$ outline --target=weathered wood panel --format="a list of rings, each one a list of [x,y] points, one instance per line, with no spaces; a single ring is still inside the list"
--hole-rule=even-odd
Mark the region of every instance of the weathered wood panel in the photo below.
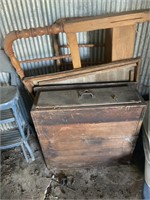
[[[89,140],[94,140],[92,141],[96,143],[100,142],[99,141],[95,139],[100,138],[100,140],[115,139],[131,137],[131,132],[133,137],[134,136],[138,134],[136,133],[135,133],[137,126],[138,122],[136,121],[126,121],[124,122],[112,122],[106,123],[108,122],[89,124],[91,123],[75,124],[55,125],[50,126],[49,130],[49,125],[45,126],[42,125],[44,124],[38,124],[39,134],[37,134],[43,137],[43,136],[42,132],[46,133],[45,138],[45,140],[49,139],[53,145],[54,142],[54,145],[66,142],[66,141],[71,142],[80,140],[82,141],[87,138]],[[124,131],[124,127],[129,127],[127,131]],[[64,137],[66,137],[66,140],[64,140]]]
[[[135,135],[137,125],[137,121],[133,122],[106,123],[94,124],[84,124],[76,125],[50,126],[43,126],[37,125],[38,136],[43,150],[43,152],[48,152],[44,155],[50,157],[52,161],[54,158],[58,159],[66,156],[66,161],[70,156],[70,159],[75,156],[83,156],[83,160],[88,158],[91,155],[95,156],[100,154],[103,152],[105,153],[113,151],[113,153],[116,148],[115,156],[117,151],[126,152],[128,149],[131,153],[134,146],[134,142],[136,141],[137,135]],[[124,131],[126,127],[130,127],[125,131]],[[80,160],[77,161],[80,162]]]
[[[81,68],[81,62],[80,58],[79,49],[77,41],[76,33],[68,33],[67,36],[70,48],[71,56],[72,58],[73,68]]]
[[[128,59],[120,61],[117,61],[105,64],[89,67],[81,68],[67,71],[63,72],[56,73],[44,75],[42,75],[35,77],[30,77],[24,78],[24,82],[30,82],[34,85],[42,85],[46,84],[46,85],[54,83],[61,83],[66,81],[71,83],[72,81],[73,83],[75,78],[76,83],[80,83],[92,81],[93,82],[102,82],[107,81],[105,82],[116,81],[129,81],[130,79],[130,71],[132,70],[134,75],[133,76],[133,81],[137,82],[138,80],[139,73],[140,67],[139,62],[140,64],[140,58],[131,58],[133,59]]]
[[[120,115],[116,111],[116,116],[112,115],[109,119],[110,110],[105,108],[97,110],[98,115],[105,118],[100,117],[101,120],[96,120],[99,116],[91,117],[94,115],[90,115],[90,111],[88,109],[88,117],[83,110],[83,117],[79,118],[74,117],[75,116],[71,111],[67,121],[63,118],[66,114],[65,112],[63,117],[61,114],[62,112],[58,110],[49,117],[49,111],[45,112],[45,111],[32,112],[32,115],[41,145],[47,165],[48,166],[60,168],[81,167],[89,167],[94,165],[111,163],[126,159],[128,160],[131,155],[134,148],[137,137],[137,131],[138,121],[141,116],[142,107],[135,107],[135,109],[129,108],[120,109]],[[91,114],[96,112],[95,109]],[[91,118],[92,123],[89,123]],[[100,111],[104,110],[104,112]]]
[[[125,67],[120,68],[118,67],[110,69],[103,71],[100,65],[96,72],[96,69],[94,72],[95,66],[91,67],[93,68],[93,71],[89,72],[86,73],[86,69],[88,72],[89,67],[83,68],[82,67],[80,72],[79,70],[79,73],[75,75],[75,71],[70,72],[70,75],[67,76],[67,72],[63,78],[63,73],[60,74],[59,78],[47,77],[49,78],[45,81],[42,81],[38,82],[38,85],[58,84],[77,83],[81,83],[100,82],[110,82],[129,81],[133,81],[131,82],[137,81],[136,78],[136,68],[139,67],[133,64],[134,65],[123,66]],[[132,79],[131,78],[131,70],[133,74]],[[85,71],[85,73],[81,73],[84,71]],[[35,81],[35,85],[37,84]]]
[[[74,168],[89,167],[101,165],[107,165],[119,163],[127,163],[129,160],[131,155],[130,152],[126,151],[126,153],[124,153],[118,149],[112,149],[111,151],[107,151],[106,155],[105,152],[102,152],[97,155],[89,155],[88,157],[82,156],[72,156],[68,158],[67,157],[55,158],[52,161],[49,157],[45,157],[47,161],[47,167],[56,167],[59,169],[70,168]]]
[[[111,29],[107,29],[106,32],[106,45],[105,58],[106,62],[110,62],[112,61],[125,59],[132,58],[133,56],[135,39],[136,29],[136,25],[132,25],[128,26],[118,27]]]
[[[64,26],[64,32],[69,33],[81,32],[88,31],[103,29],[105,29],[119,27],[131,25],[135,25],[134,24],[150,20],[150,15],[149,10],[140,10],[136,11],[132,11],[119,13],[114,15],[114,14],[107,15],[101,16],[97,16],[85,17],[76,19],[68,20],[63,24]]]
[[[112,40],[113,44],[111,45],[113,46],[112,50],[113,60],[124,59],[130,56],[133,50],[133,46],[134,42],[132,41],[135,36],[134,31],[132,27],[141,22],[150,21],[150,14],[148,10],[141,10],[135,11],[125,12],[117,14],[106,15],[102,16],[86,17],[67,20],[67,19],[58,20],[57,22],[50,26],[26,29],[21,31],[13,31],[8,34],[5,39],[4,44],[4,48],[7,55],[9,56],[13,66],[25,85],[29,92],[32,93],[32,89],[36,82],[37,86],[37,79],[34,80],[34,78],[41,78],[41,81],[49,80],[44,77],[34,76],[31,81],[28,79],[24,80],[25,74],[21,67],[21,63],[36,62],[47,60],[58,60],[59,64],[61,59],[70,57],[70,54],[62,55],[58,55],[59,51],[58,50],[58,46],[55,39],[55,48],[56,56],[43,58],[37,58],[32,60],[28,60],[20,61],[16,58],[15,53],[13,50],[13,42],[18,39],[25,38],[41,36],[45,35],[58,34],[61,32],[65,32],[67,36],[69,44],[69,47],[71,51],[71,55],[73,66],[73,68],[81,68],[81,63],[78,45],[76,37],[76,33],[101,29],[114,29],[113,34],[115,39]],[[128,25],[129,33],[126,28],[121,28]],[[121,40],[119,44],[118,40],[118,35]],[[127,46],[126,41],[132,45]],[[124,35],[124,29],[126,33]],[[129,36],[129,41],[127,40]]]
[[[138,106],[125,106],[121,105],[123,106],[117,106],[111,107],[107,106],[101,107],[86,108],[66,109],[61,110],[55,109],[57,110],[49,110],[48,106],[46,109],[42,108],[44,110],[39,110],[32,111],[32,115],[36,121],[37,125],[41,124],[44,126],[56,125],[65,124],[77,124],[88,123],[92,123],[97,124],[95,123],[110,122],[131,121],[138,121],[140,117],[141,112],[144,105]]]
[[[126,159],[130,157],[134,148],[145,110],[145,104],[135,89],[129,85],[121,85],[123,86],[114,85],[111,87],[101,87],[99,83],[99,87],[87,89],[72,89],[45,91],[40,91],[35,102],[35,106],[32,110],[32,116],[47,165],[59,168],[80,167],[108,163],[114,161],[114,162]]]

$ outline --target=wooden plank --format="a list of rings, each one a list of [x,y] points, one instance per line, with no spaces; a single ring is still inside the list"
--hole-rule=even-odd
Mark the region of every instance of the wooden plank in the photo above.
[[[87,156],[83,154],[84,155],[78,155],[69,157],[65,156],[60,156],[59,158],[59,155],[53,158],[50,158],[47,154],[45,157],[47,165],[47,167],[56,167],[60,169],[67,168],[69,168],[88,167],[101,165],[101,166],[119,163],[128,163],[131,156],[131,152],[128,148],[125,153],[122,150],[118,149],[113,149],[110,151],[104,152],[100,152],[94,155],[95,154],[91,154]],[[55,152],[54,153],[55,155]]]
[[[58,157],[63,157],[67,156],[67,158],[73,156],[79,156],[83,155],[85,156],[96,155],[102,153],[106,153],[113,151],[118,150],[122,152],[127,152],[127,150],[133,151],[132,150],[134,147],[135,142],[138,136],[134,134],[137,126],[137,121],[133,122],[131,121],[129,122],[110,123],[90,124],[71,125],[63,126],[48,126],[46,127],[37,125],[36,127],[38,135],[44,155],[53,158]],[[124,131],[127,126],[129,128],[125,131]]]
[[[38,85],[46,85],[50,84],[66,83],[80,83],[99,82],[106,82],[129,81],[130,79],[130,71],[133,70],[133,77],[132,82],[134,82],[136,80],[134,75],[137,67],[137,65],[133,64],[131,64],[127,66],[122,66],[108,69],[104,70],[100,67],[91,67],[91,71],[89,71],[89,67],[85,68],[86,69],[81,68],[81,71],[73,71],[69,73],[62,73],[62,76],[58,78],[55,76],[54,76],[49,79],[45,81],[39,81]],[[86,70],[87,68],[87,72]]]
[[[106,62],[109,62],[117,60],[132,58],[133,56],[134,46],[136,30],[136,25],[129,25],[131,26],[117,27],[110,29],[106,30],[106,45],[105,58]]]
[[[81,68],[81,63],[80,58],[79,49],[77,41],[76,33],[68,33],[67,36],[70,49],[72,59],[73,67],[74,68]]]
[[[62,109],[57,110],[59,109],[52,110],[54,109],[48,109],[48,107],[45,109],[41,107],[40,109],[38,106],[37,110],[31,112],[33,118],[36,122],[39,127],[40,123],[41,125],[45,126],[65,124],[79,124],[79,125],[83,123],[93,123],[95,124],[105,122],[119,122],[128,120],[129,121],[135,121],[139,119],[141,111],[145,105],[138,104],[136,105],[128,105],[116,106],[118,105],[113,106],[91,107],[78,108]]]
[[[124,12],[117,14],[116,13],[114,14],[101,16],[91,17],[85,17],[82,19],[66,20],[68,21],[64,22],[64,32],[69,33],[82,32],[95,30],[102,29],[106,29],[111,28],[124,26],[133,25],[137,23],[148,21],[150,20],[150,13],[148,9],[146,10],[142,10],[134,11]]]
[[[96,71],[92,70],[91,72],[85,71],[79,71],[82,73],[73,73],[69,75],[64,73],[64,77],[62,73],[62,77],[58,78],[50,79],[45,81],[41,81],[40,80],[39,85],[45,86],[44,85],[52,84],[56,84],[81,83],[97,83],[95,82],[103,83],[105,82],[106,84],[110,82],[126,82],[124,81],[136,82],[135,75],[136,68],[139,66],[133,64],[126,66],[122,67],[118,67],[105,70],[101,70],[100,66],[99,69]],[[133,75],[131,80],[131,71],[133,72],[132,75]]]
[[[39,58],[27,60],[19,61],[21,63],[27,63],[38,62],[52,60],[58,60],[71,57],[71,55],[70,54],[67,54],[63,55],[55,56],[51,57]]]
[[[94,143],[93,140],[87,139],[87,141],[86,142],[90,144],[85,144],[82,140],[63,143],[53,144],[55,145],[51,146],[49,145],[52,144],[45,140],[40,140],[40,144],[44,144],[44,149],[47,151],[55,151],[61,156],[72,156],[86,154],[90,155],[89,151],[92,154],[95,154],[99,152],[105,152],[107,148],[107,150],[118,149],[126,151],[126,149],[132,149],[133,145],[133,141],[137,139],[137,137],[131,138],[113,139],[112,140],[108,139],[105,138],[106,141],[105,145],[97,142]],[[95,140],[97,139],[99,138],[95,138]],[[130,142],[131,140],[132,142],[132,143]],[[50,152],[49,155],[51,155]]]
[[[40,85],[40,83],[43,84],[48,84],[48,80],[50,84],[50,81],[56,81],[63,80],[71,78],[75,78],[82,77],[87,74],[88,75],[92,73],[95,73],[101,71],[107,71],[112,70],[118,68],[134,67],[134,66],[139,68],[140,67],[139,62],[140,62],[140,58],[131,58],[133,59],[128,59],[120,61],[115,61],[110,63],[99,65],[94,66],[90,67],[83,68],[71,70],[63,72],[53,73],[54,74],[41,75],[34,77],[30,77],[24,78],[25,83],[26,82],[30,81],[33,82],[34,85]],[[138,79],[136,78],[133,80],[138,81]],[[136,72],[138,70],[137,68]]]
[[[132,26],[117,27],[112,29],[113,34],[112,43],[112,61],[131,58],[133,57],[134,46],[135,38],[136,29],[136,25],[130,25]]]
[[[92,159],[93,161],[92,156],[94,159],[94,161],[96,156],[96,162],[101,161],[101,157],[102,157],[106,156],[107,158],[107,159],[111,157],[115,157],[116,155],[119,156],[117,155],[123,156],[123,152],[125,155],[130,153],[130,151],[128,148],[125,153],[124,150],[120,149],[121,148],[117,148],[115,149],[106,149],[106,151],[100,151],[96,153],[94,152],[89,152],[89,155],[81,154],[81,151],[79,155],[68,155],[70,156],[66,155],[62,156],[56,153],[58,155],[52,158],[51,156],[51,161],[53,162],[58,161],[56,162],[64,161],[68,163],[71,163],[75,161],[77,163],[84,162],[82,161],[87,162],[88,160],[88,162]],[[95,155],[93,154],[95,153]],[[50,157],[49,158],[50,160]]]
[[[87,124],[83,123],[79,124],[81,125],[75,124],[59,125],[43,126],[43,122],[42,124],[38,124],[39,134],[39,135],[43,136],[42,132],[46,132],[46,140],[51,141],[52,144],[63,143],[69,142],[77,140],[77,141],[81,140],[81,141],[87,138],[91,139],[92,140],[96,138],[100,138],[102,140],[106,139],[116,139],[129,137],[131,136],[131,132],[133,133],[132,136],[136,135],[135,131],[138,123],[137,121],[128,121],[124,122],[112,122],[106,123],[108,122],[94,123],[92,124],[88,123]],[[124,128],[125,127],[129,127],[129,128],[125,133]],[[96,145],[99,141],[95,141]],[[64,137],[66,137],[66,140],[64,140]],[[101,140],[100,142],[102,144]],[[48,128],[51,127],[50,129]]]
[[[137,137],[135,133],[136,128],[137,126],[137,122],[130,122],[122,123],[124,122],[121,122],[117,123],[103,123],[95,126],[91,124],[91,125],[87,124],[73,125],[69,125],[65,127],[57,128],[57,126],[52,126],[48,127],[38,126],[37,128],[38,132],[38,136],[44,153],[51,155],[50,151],[59,153],[60,156],[64,156],[79,155],[85,153],[91,152],[92,153],[97,151],[98,152],[106,152],[106,150],[114,149],[118,148],[118,149],[126,151],[128,149],[132,149],[134,146],[134,141],[136,141]],[[127,131],[125,133],[125,127],[129,127]],[[93,126],[93,128],[90,127]]]
[[[104,141],[103,139],[101,143],[99,142],[96,143],[97,138],[96,137],[94,142],[90,137],[89,140],[89,145],[87,142],[83,141],[80,140],[80,142],[76,141],[77,140],[72,139],[72,142],[65,143],[65,142],[68,138],[66,134],[69,131],[67,130],[63,133],[61,133],[64,138],[64,142],[60,143],[61,147],[58,146],[58,143],[53,143],[54,146],[51,145],[50,141],[53,140],[53,136],[57,137],[59,141],[59,135],[56,134],[51,131],[51,127],[46,127],[49,129],[47,129],[50,134],[50,135],[43,129],[39,129],[37,130],[41,145],[47,165],[51,167],[55,167],[60,168],[64,167],[69,168],[74,167],[72,168],[79,167],[88,167],[99,164],[103,164],[115,162],[115,163],[124,160],[129,160],[129,158],[134,148],[137,137],[132,135],[134,130],[132,130],[129,128],[127,132],[132,136],[128,137],[124,138],[124,137],[116,139],[116,140],[112,138],[112,139],[105,137],[105,144],[102,144]],[[124,128],[122,129],[125,130],[125,127],[129,126],[133,122],[126,122],[130,124],[122,124]],[[71,130],[71,135],[76,135],[76,133],[72,131]],[[93,132],[93,139],[96,133],[92,131],[91,136]],[[116,123],[116,127],[121,126]],[[78,130],[77,130],[80,134],[82,132]],[[88,134],[87,136],[85,135],[86,138],[88,139]],[[46,134],[40,134],[40,132],[44,133]],[[117,133],[114,130],[113,133]],[[105,123],[105,128],[107,127]],[[136,126],[137,122],[135,122]],[[101,131],[98,132],[101,133]],[[94,123],[93,126],[94,128]]]

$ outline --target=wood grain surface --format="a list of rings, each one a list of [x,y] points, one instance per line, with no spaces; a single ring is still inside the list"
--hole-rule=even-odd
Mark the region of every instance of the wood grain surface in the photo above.
[[[42,106],[36,109],[32,110],[32,116],[35,126],[45,159],[47,166],[51,166],[59,168],[64,168],[89,167],[95,165],[108,163],[115,162],[120,162],[120,160],[124,160],[129,161],[129,158],[132,154],[138,136],[139,128],[141,124],[145,110],[145,105],[142,103],[137,103],[137,104],[125,106],[105,106],[84,108],[84,107],[76,109],[72,108],[64,109],[58,109],[54,110],[50,109],[43,109]]]

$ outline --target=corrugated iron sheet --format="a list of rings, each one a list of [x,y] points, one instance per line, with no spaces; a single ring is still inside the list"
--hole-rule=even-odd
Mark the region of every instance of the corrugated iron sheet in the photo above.
[[[0,132],[7,131],[5,130],[10,130],[16,128],[17,126],[15,122],[9,122],[11,123],[0,124]]]
[[[117,12],[141,9],[146,9],[150,8],[150,1],[148,0],[107,0],[39,0],[1,0],[1,22],[2,26],[1,31],[2,38],[4,38],[6,34],[13,30],[18,30],[27,29],[32,27],[36,27],[50,25],[58,19],[65,17],[83,16],[98,15],[108,13],[113,13]],[[138,25],[137,30],[136,42],[135,47],[134,57],[138,56],[142,56],[142,67],[140,87],[140,92],[144,94],[148,93],[148,88],[150,85],[149,81],[150,77],[150,66],[149,68],[150,60],[150,47],[150,23],[145,23]],[[54,54],[52,46],[53,42],[53,38],[49,36],[40,37],[25,39],[17,40],[14,45],[14,47],[17,57],[21,60],[28,59],[32,59],[36,57],[46,57],[53,56]],[[33,75],[54,72],[54,61],[43,61],[45,62],[23,64],[22,67],[26,71],[26,75]],[[104,50],[103,46],[98,48],[93,48],[93,50],[90,48],[80,48],[80,52],[82,60],[86,61],[99,62],[103,62],[104,56]],[[88,42],[98,43],[102,44],[105,40],[104,31],[96,31],[92,33],[78,33],[78,39],[79,43],[84,44]],[[64,45],[68,42],[62,33],[59,37],[60,41],[60,45]],[[61,48],[62,53],[68,53],[68,48]],[[2,46],[2,39],[1,42],[0,46]]]
[[[0,86],[5,86],[10,84],[10,74],[9,73],[1,72],[0,73]]]

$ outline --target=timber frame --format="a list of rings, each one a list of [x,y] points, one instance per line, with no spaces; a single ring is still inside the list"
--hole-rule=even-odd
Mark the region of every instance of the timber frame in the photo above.
[[[23,63],[34,62],[38,62],[44,60],[55,60],[59,66],[61,63],[60,59],[71,57],[72,59],[73,69],[81,68],[81,61],[79,51],[79,46],[77,40],[76,33],[79,32],[92,31],[100,29],[106,29],[105,62],[106,63],[113,61],[131,58],[133,57],[134,43],[136,31],[136,24],[150,20],[150,14],[149,10],[138,10],[136,11],[124,12],[110,15],[106,15],[90,17],[84,17],[72,18],[60,19],[56,21],[53,25],[44,27],[35,28],[27,29],[20,31],[13,31],[8,34],[5,39],[4,44],[4,49],[6,53],[10,58],[12,64],[16,70],[16,71],[24,83],[29,92],[32,93],[32,90],[35,84],[36,85],[38,79],[38,83],[44,81],[50,80],[52,75],[45,75],[26,78],[23,70],[20,64]],[[38,59],[20,61],[16,58],[15,53],[13,50],[13,42],[18,39],[25,38],[41,36],[46,35],[51,35],[55,35],[54,43],[55,55],[56,56],[47,58],[36,58]],[[59,51],[58,40],[58,34],[62,32],[66,33],[71,54],[64,55],[60,55]]]

